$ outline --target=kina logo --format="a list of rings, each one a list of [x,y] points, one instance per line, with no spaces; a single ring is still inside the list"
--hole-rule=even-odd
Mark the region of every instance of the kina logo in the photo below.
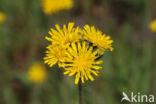
[[[137,102],[141,103],[142,102],[146,102],[150,103],[154,102],[154,95],[148,95],[142,94],[138,92],[137,94],[134,94],[132,91],[129,97],[125,92],[122,92],[123,98],[122,96],[121,102],[127,101],[130,102]]]

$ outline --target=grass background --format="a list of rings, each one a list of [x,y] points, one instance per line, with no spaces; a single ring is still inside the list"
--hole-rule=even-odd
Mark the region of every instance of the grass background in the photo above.
[[[113,45],[114,51],[105,53],[102,59],[105,62],[102,64],[103,68],[100,72],[100,76],[95,78],[94,82],[87,81],[83,86],[83,100],[84,104],[121,104],[122,93],[123,91],[130,95],[130,92],[145,94],[151,94],[156,95],[156,79],[155,81],[156,73],[156,33],[152,33],[149,28],[149,23],[154,19],[156,19],[156,0],[74,0],[74,7],[70,10],[65,10],[58,13],[47,16],[42,12],[40,0],[0,0],[0,10],[6,14],[6,21],[0,24],[0,104],[78,104],[78,89],[76,85],[74,85],[74,77],[70,77],[62,75],[62,70],[57,68],[57,65],[50,69],[46,64],[48,75],[47,80],[41,84],[32,84],[27,78],[26,74],[31,64],[36,61],[43,61],[43,57],[45,56],[45,48],[49,43],[43,38],[48,35],[48,30],[56,24],[66,24],[69,22],[75,22],[76,25],[81,27],[85,25],[85,24],[94,25],[108,35],[110,35],[114,41]]]

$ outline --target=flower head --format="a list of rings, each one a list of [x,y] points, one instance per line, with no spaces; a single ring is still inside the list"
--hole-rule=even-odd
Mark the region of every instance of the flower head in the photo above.
[[[156,20],[153,20],[150,24],[149,26],[152,32],[156,32]]]
[[[56,46],[50,45],[46,48],[48,49],[46,52],[46,57],[44,57],[45,62],[44,60],[45,64],[46,63],[51,67],[58,62],[59,66],[62,62],[64,62],[66,57],[65,50],[66,52],[66,48],[61,46]]]
[[[73,0],[41,0],[42,8],[44,13],[48,15],[59,12],[59,11],[69,9],[73,7]]]
[[[4,22],[6,19],[6,17],[4,13],[0,12],[0,23]]]
[[[106,36],[105,34],[102,34],[102,32],[98,30],[96,30],[94,26],[90,27],[89,25],[85,25],[84,28],[84,38],[94,44],[93,45],[93,46],[97,46],[99,49],[99,50],[104,52],[105,51],[108,49],[110,49],[112,52],[113,49],[111,44],[113,43],[113,40],[110,40],[110,36]]]
[[[28,79],[33,82],[36,83],[40,83],[44,81],[46,79],[47,75],[45,67],[40,63],[38,62],[34,63],[33,64],[29,69],[27,75],[28,75]]]
[[[65,24],[63,27],[63,28],[62,30],[58,24],[55,25],[56,29],[56,30],[52,28],[51,27],[51,31],[49,31],[49,33],[51,36],[51,38],[47,37],[46,38],[47,40],[52,42],[52,44],[57,46],[59,45],[60,47],[60,45],[65,47],[69,45],[70,43],[79,41],[81,38],[80,31],[79,27],[75,28],[73,27],[74,25],[74,23],[69,23],[67,28]]]
[[[81,46],[81,44],[79,41],[76,46],[76,43],[72,43],[71,46],[72,47],[69,47],[66,54],[68,55],[68,60],[61,66],[63,66],[65,70],[64,74],[68,74],[70,76],[76,75],[75,80],[75,84],[79,84],[78,83],[81,78],[82,83],[84,83],[84,77],[87,81],[89,78],[92,82],[94,79],[92,76],[93,74],[97,76],[98,76],[98,70],[102,68],[103,67],[97,66],[97,64],[101,64],[103,62],[101,61],[94,61],[98,58],[97,53],[97,51],[94,51],[93,53],[93,47],[89,47],[86,42],[83,42]]]

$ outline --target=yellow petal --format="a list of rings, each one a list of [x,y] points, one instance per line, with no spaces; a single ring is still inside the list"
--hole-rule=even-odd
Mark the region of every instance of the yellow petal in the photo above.
[[[53,41],[51,38],[47,37],[44,38],[49,41]]]
[[[103,68],[99,66],[92,66],[93,69],[98,69],[96,70]]]
[[[83,84],[84,82],[84,77],[82,71],[81,73],[81,80]]]
[[[74,25],[75,24],[71,22],[71,23],[68,24],[68,32],[71,32],[72,29]]]
[[[73,76],[76,72],[77,71],[74,71],[70,72],[69,76]]]
[[[90,80],[93,81],[94,81],[94,79],[91,75],[90,72],[87,72],[87,74]]]
[[[79,71],[76,75],[75,80],[75,84],[78,84],[80,77],[80,73]]]
[[[65,75],[69,73],[71,71],[65,71],[64,74]]]
[[[100,64],[104,62],[100,60],[101,61],[96,61],[95,64]]]

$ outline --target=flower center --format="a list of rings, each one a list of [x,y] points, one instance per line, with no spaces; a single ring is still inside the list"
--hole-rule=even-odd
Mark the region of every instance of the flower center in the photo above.
[[[75,60],[74,64],[76,64],[74,65],[80,68],[80,67],[83,68],[81,67],[86,67],[88,64],[88,59],[84,56],[78,56]]]

